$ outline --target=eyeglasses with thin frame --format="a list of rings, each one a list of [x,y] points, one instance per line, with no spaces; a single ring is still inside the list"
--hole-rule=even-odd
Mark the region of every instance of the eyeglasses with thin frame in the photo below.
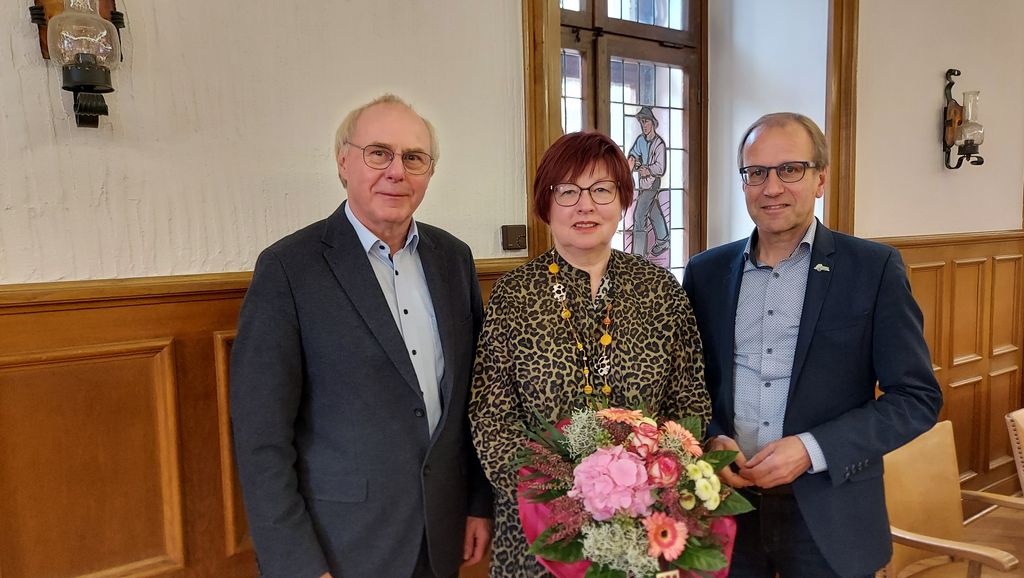
[[[794,183],[802,180],[808,168],[818,168],[817,163],[806,161],[793,161],[774,166],[767,166],[753,165],[742,167],[739,172],[745,185],[756,186],[763,184],[767,180],[770,170],[774,170],[781,181],[787,183]]]
[[[582,197],[583,191],[587,191],[595,205],[606,205],[611,203],[618,197],[617,183],[609,180],[594,182],[590,187],[584,188],[572,183],[563,183],[550,186],[554,201],[558,206],[569,207],[577,205]]]
[[[364,163],[371,168],[381,170],[388,168],[394,160],[396,153],[388,147],[373,144],[360,146],[345,140],[345,145],[350,145],[361,150]],[[402,153],[401,160],[404,167],[407,172],[414,175],[421,175],[426,173],[435,161],[430,155],[421,151],[410,151]]]

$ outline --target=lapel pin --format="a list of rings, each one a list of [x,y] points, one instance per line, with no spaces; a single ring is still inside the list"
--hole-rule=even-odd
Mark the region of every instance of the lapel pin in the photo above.
[[[814,266],[814,270],[818,272],[826,272],[831,271],[829,267],[820,263]]]

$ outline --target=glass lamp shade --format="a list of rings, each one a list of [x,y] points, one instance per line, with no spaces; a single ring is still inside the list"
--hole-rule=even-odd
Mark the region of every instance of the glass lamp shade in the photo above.
[[[65,10],[48,21],[47,28],[47,41],[51,59],[63,67],[72,66],[91,66],[105,68],[108,72],[114,69],[120,64],[121,52],[119,37],[113,24],[99,16],[97,8],[97,0],[65,0]]]
[[[978,106],[980,91],[965,91],[963,94],[963,121],[958,130],[955,144],[959,146],[964,144],[969,141],[973,141],[973,145],[981,145],[984,141],[984,128],[977,119],[978,115]]]

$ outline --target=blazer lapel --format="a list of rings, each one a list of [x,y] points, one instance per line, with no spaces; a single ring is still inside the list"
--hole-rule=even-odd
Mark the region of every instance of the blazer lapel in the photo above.
[[[419,230],[419,238],[418,252],[423,268],[433,307],[441,342],[445,367],[440,385],[444,405],[441,422],[447,417],[453,382],[452,375],[456,362],[453,358],[453,353],[456,348],[453,342],[454,320],[449,295],[454,295],[450,287],[445,256],[426,230],[423,226]],[[440,423],[436,431],[441,430]]]
[[[816,230],[812,249],[806,289],[794,357],[788,394],[788,400],[792,398],[802,370],[822,307],[830,285],[834,263],[835,244],[832,232],[816,220]]]
[[[327,220],[322,242],[326,245],[323,254],[336,279],[352,302],[368,328],[394,364],[407,383],[419,394],[421,390],[401,335],[372,268],[355,232],[344,211],[345,203],[340,206]]]

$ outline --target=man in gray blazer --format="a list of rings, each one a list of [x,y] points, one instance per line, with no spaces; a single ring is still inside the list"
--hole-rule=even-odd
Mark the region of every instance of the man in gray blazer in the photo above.
[[[332,215],[278,241],[260,254],[241,312],[231,365],[231,408],[237,464],[261,575],[276,578],[398,576],[449,578],[481,558],[490,540],[491,494],[471,444],[465,412],[476,338],[482,322],[482,304],[470,247],[440,229],[412,220],[437,163],[438,148],[433,127],[396,96],[386,95],[350,113],[338,128],[335,145],[338,173],[349,197]]]

